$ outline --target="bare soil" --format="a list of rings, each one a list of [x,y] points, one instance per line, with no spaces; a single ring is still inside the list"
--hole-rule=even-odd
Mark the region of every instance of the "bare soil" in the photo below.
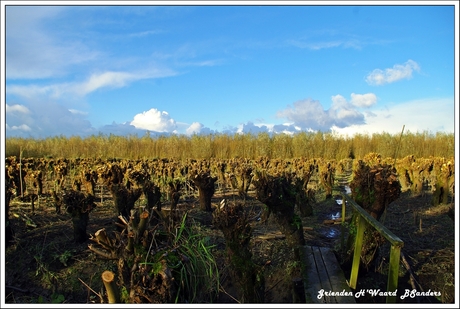
[[[106,269],[116,271],[116,263],[98,258],[88,247],[89,241],[78,245],[73,240],[73,233],[70,215],[66,213],[57,214],[49,199],[42,199],[32,215],[30,205],[16,199],[10,202],[10,218],[15,235],[14,240],[6,249],[5,261],[5,304],[29,304],[46,303],[79,304],[101,303],[104,292],[101,275]],[[449,204],[431,208],[429,193],[419,197],[411,197],[407,191],[388,207],[384,223],[390,230],[404,241],[403,253],[414,276],[410,278],[408,269],[401,266],[398,290],[412,289],[415,283],[420,291],[441,291],[441,297],[423,297],[407,298],[398,302],[455,303],[455,231],[453,219],[447,215]],[[293,282],[301,276],[300,263],[295,260],[292,248],[288,248],[275,222],[270,218],[265,222],[255,219],[252,224],[253,232],[251,243],[254,263],[264,266],[265,288],[265,303],[293,303],[298,301],[293,291]],[[340,217],[341,206],[337,202],[344,187],[336,187],[333,198],[326,199],[321,192],[317,193],[313,216],[302,218],[305,240],[308,245],[331,247],[338,251],[340,244],[340,224],[325,224],[324,221]],[[211,214],[199,210],[197,199],[179,202],[178,208],[185,209],[202,225],[203,236],[211,236],[216,245],[214,255],[220,266],[221,289],[218,303],[238,303],[239,299],[225,262],[225,241],[220,231],[212,226]],[[382,247],[379,266],[360,275],[357,289],[386,289],[388,258],[388,248]],[[97,203],[97,207],[91,212],[87,233],[92,234],[102,228],[110,229],[114,227],[115,216],[111,196],[104,196],[104,200]],[[254,193],[250,193],[245,206],[256,215],[265,207],[254,198]],[[366,297],[355,299],[359,303],[385,303],[385,297]],[[213,199],[213,206],[217,206],[223,196],[216,193]],[[348,279],[350,270],[344,264],[344,273]],[[238,199],[237,195],[226,196],[230,199]]]

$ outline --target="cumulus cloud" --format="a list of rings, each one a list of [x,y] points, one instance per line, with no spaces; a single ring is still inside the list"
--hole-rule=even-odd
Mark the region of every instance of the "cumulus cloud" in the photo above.
[[[303,129],[296,125],[292,123],[278,124],[256,124],[249,120],[248,122],[241,124],[237,127],[232,127],[225,129],[224,133],[228,134],[232,134],[236,133],[239,134],[252,134],[256,135],[260,133],[278,134],[281,133],[292,135],[292,134],[297,133],[303,130]],[[305,131],[311,131],[310,129]]]
[[[141,129],[158,132],[172,132],[177,129],[177,125],[175,120],[171,118],[167,112],[165,111],[160,112],[159,110],[153,108],[148,111],[143,112],[134,116],[134,119],[129,123],[136,128]]]
[[[345,127],[354,124],[359,124],[364,122],[364,115],[360,112],[350,103],[341,95],[332,96],[332,103],[331,107],[327,112],[328,117],[330,125],[329,129],[334,125],[338,127]]]
[[[316,130],[328,129],[331,125],[330,120],[326,112],[319,101],[310,99],[294,102],[293,106],[288,106],[285,110],[277,112],[277,117],[286,119],[298,125],[303,128],[307,128],[309,127]]]
[[[198,122],[193,122],[186,130],[186,134],[189,135],[200,133],[200,132],[204,126],[204,125]]]
[[[420,67],[414,60],[409,60],[403,64],[397,64],[392,67],[394,68],[388,68],[384,70],[378,69],[373,70],[371,73],[366,76],[366,82],[370,85],[382,85],[395,82],[404,79],[408,79],[412,78],[412,73],[415,71],[420,71]]]
[[[256,134],[264,132],[268,132],[272,131],[272,126],[262,125],[256,125],[252,122],[250,121],[245,124],[241,124],[236,130],[236,133],[243,134],[249,133],[252,134]]]
[[[189,135],[198,134],[207,135],[216,133],[216,131],[209,129],[211,128],[206,127],[201,123],[197,122],[193,122],[192,124],[185,129],[185,134],[191,136]],[[178,133],[182,132],[181,127],[182,127],[181,123],[178,123]]]
[[[286,119],[301,130],[328,131],[334,126],[341,128],[354,124],[363,124],[365,119],[363,114],[356,107],[368,107],[376,103],[376,99],[375,95],[370,93],[362,95],[352,93],[350,102],[340,95],[331,96],[332,103],[330,109],[325,110],[319,101],[310,99],[303,100],[295,102],[293,106],[289,106],[284,110],[278,112],[277,117]]]
[[[377,98],[375,94],[371,93],[363,94],[358,94],[352,93],[351,95],[351,99],[350,103],[358,107],[369,107],[377,103]]]

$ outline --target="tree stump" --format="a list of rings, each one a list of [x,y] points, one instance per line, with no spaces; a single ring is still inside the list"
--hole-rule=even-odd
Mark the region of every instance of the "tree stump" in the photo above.
[[[62,201],[66,208],[66,211],[71,215],[73,227],[74,238],[75,242],[80,243],[85,242],[88,238],[86,231],[89,220],[89,214],[96,206],[95,202],[95,197],[90,194],[85,194],[81,192],[72,190],[67,192],[63,193],[62,197]]]

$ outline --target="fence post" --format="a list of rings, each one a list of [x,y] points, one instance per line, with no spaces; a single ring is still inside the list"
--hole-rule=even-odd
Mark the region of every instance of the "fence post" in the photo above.
[[[345,249],[345,243],[344,239],[345,229],[345,224],[346,206],[346,202],[345,197],[342,197],[342,214],[341,231],[341,252],[343,253]]]
[[[362,249],[364,232],[366,227],[366,222],[364,218],[358,213],[358,220],[355,243],[353,260],[352,264],[352,268],[350,280],[350,286],[352,289],[356,289],[356,287],[360,262],[361,253]]]
[[[399,269],[400,256],[400,252],[401,248],[399,246],[391,245],[390,257],[389,264],[389,269],[387,287],[387,291],[391,292],[395,291],[398,285]],[[396,301],[396,296],[387,296],[386,301],[388,303],[395,303]]]

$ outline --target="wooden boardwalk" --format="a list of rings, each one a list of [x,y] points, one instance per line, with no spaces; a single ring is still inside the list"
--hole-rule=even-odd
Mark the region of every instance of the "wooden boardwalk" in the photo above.
[[[304,279],[304,284],[307,303],[320,303],[327,304],[334,303],[338,304],[345,303],[356,303],[353,293],[347,283],[343,272],[338,262],[336,257],[329,247],[303,246],[304,249],[302,253],[302,259],[305,266]],[[318,298],[322,290],[326,293],[320,298]],[[338,294],[336,295],[325,295],[328,294]],[[341,294],[346,294],[343,296],[339,295]]]

